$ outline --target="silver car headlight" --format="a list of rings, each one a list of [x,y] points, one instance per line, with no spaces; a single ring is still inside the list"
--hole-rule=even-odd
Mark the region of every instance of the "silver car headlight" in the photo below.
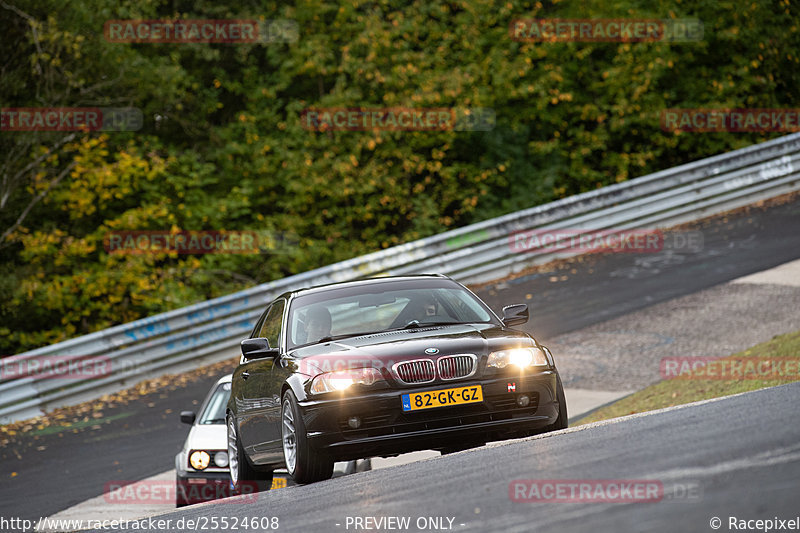
[[[216,466],[222,468],[226,468],[229,464],[229,457],[227,451],[219,451],[214,454],[213,462]]]
[[[527,347],[523,348],[515,348],[491,352],[488,358],[487,366],[501,369],[511,365],[521,368],[540,367],[545,367],[549,366],[548,359],[542,350],[536,347]]]

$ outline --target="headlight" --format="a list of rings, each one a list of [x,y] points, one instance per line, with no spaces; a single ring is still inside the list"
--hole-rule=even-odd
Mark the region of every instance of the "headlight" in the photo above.
[[[532,348],[517,348],[492,352],[489,356],[486,366],[498,368],[504,368],[509,365],[514,365],[521,368],[532,367],[548,366],[548,360],[544,353],[538,348],[534,347]]]
[[[228,466],[229,460],[228,453],[224,451],[220,451],[214,454],[214,464],[218,467],[223,468]]]
[[[554,359],[553,358],[552,354],[548,348],[543,346],[543,348],[547,357],[548,362],[551,367],[555,367]]]
[[[358,368],[360,369],[345,370],[325,373],[317,376],[313,379],[310,390],[313,393],[321,393],[345,390],[353,385],[363,385],[368,386],[383,378],[380,371],[376,368]]]
[[[205,451],[195,451],[190,455],[189,462],[192,467],[197,470],[202,470],[206,469],[209,465],[210,461],[210,455]]]

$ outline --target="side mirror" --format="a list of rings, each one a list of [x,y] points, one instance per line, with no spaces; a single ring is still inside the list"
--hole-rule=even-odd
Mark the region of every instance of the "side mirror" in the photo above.
[[[505,326],[512,326],[526,323],[529,319],[529,312],[527,304],[517,304],[503,307],[503,316],[502,321]]]
[[[253,359],[269,357],[274,357],[278,355],[279,349],[270,347],[268,339],[264,338],[252,338],[241,341],[241,347],[242,355],[247,359]]]
[[[195,412],[191,411],[182,411],[180,414],[180,421],[183,423],[189,424],[193,424],[196,418],[196,416]]]

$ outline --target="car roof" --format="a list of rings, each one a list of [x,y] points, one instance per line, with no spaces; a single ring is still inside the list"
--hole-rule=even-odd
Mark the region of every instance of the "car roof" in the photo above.
[[[399,281],[408,281],[428,279],[438,279],[454,281],[447,276],[440,274],[419,274],[415,275],[389,276],[374,277],[356,280],[332,283],[303,288],[288,292],[281,296],[308,294],[341,288],[352,287],[360,285],[377,284]]]

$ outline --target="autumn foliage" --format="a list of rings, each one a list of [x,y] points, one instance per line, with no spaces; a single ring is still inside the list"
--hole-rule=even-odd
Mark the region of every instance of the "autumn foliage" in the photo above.
[[[0,355],[23,351],[486,219],[775,137],[782,133],[675,132],[661,129],[662,111],[673,108],[796,108],[800,71],[797,7],[786,1],[721,2],[716,0],[635,2],[361,1],[301,1],[290,4],[251,0],[223,6],[220,2],[3,0],[0,4],[1,107],[136,107],[145,120],[139,131],[0,132]],[[297,42],[245,43],[111,43],[102,32],[107,21],[130,19],[285,19],[297,21]],[[703,21],[704,39],[694,42],[523,42],[509,38],[509,22],[516,18],[697,19]],[[491,108],[497,123],[491,131],[313,131],[301,125],[304,108]],[[255,230],[290,236],[288,246],[276,246],[260,254],[110,254],[102,244],[109,231]]]

